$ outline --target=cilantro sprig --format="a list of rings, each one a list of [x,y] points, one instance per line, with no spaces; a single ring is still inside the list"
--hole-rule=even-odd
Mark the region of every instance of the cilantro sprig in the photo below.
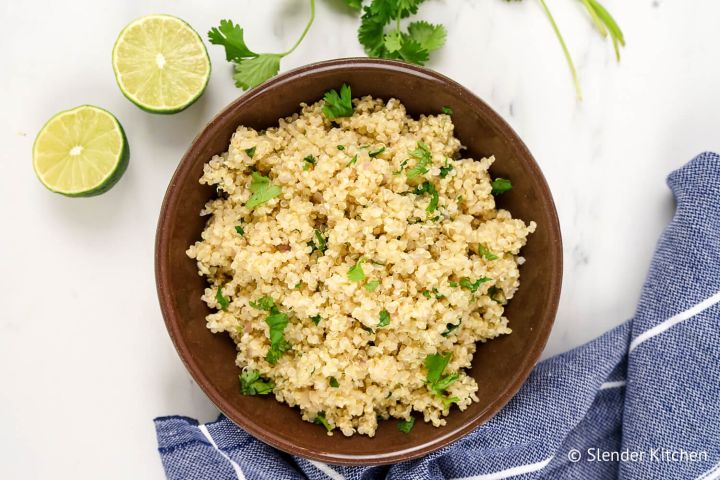
[[[407,178],[410,179],[423,175],[429,171],[428,166],[432,161],[432,156],[428,146],[423,141],[418,141],[417,144],[416,149],[410,152],[411,157],[415,158],[417,161],[416,165],[409,169],[406,173]]]
[[[316,416],[313,423],[324,426],[329,433],[331,431],[335,428],[328,421],[325,416],[324,412],[319,412]]]
[[[410,432],[414,426],[415,421],[415,417],[411,417],[407,420],[402,420],[398,422],[397,426],[398,430],[404,433],[410,433]]]
[[[333,120],[339,117],[348,117],[352,115],[354,110],[352,103],[352,97],[350,85],[343,84],[340,89],[340,93],[333,89],[328,91],[324,94],[324,105],[322,108],[323,115],[330,120]]]
[[[273,381],[264,379],[261,376],[256,370],[249,370],[242,373],[239,377],[241,388],[241,393],[244,395],[265,395],[271,393],[275,385]]]
[[[414,194],[419,196],[425,194],[430,194],[431,198],[426,210],[428,213],[432,213],[437,209],[439,202],[439,194],[434,185],[430,181],[426,181],[419,185],[413,191]]]
[[[508,191],[512,189],[512,184],[510,180],[498,177],[491,182],[491,194],[495,196],[499,195]]]
[[[445,42],[447,33],[444,26],[431,24],[425,21],[417,21],[410,23],[405,31],[401,30],[400,20],[416,14],[419,6],[424,0],[372,0],[369,5],[364,7],[358,37],[366,52],[370,56],[379,58],[400,59],[410,63],[424,65],[429,59],[430,53],[441,47]]]
[[[289,50],[279,53],[258,53],[248,48],[245,42],[243,29],[231,20],[221,20],[218,27],[214,27],[207,33],[210,43],[223,46],[225,50],[226,60],[235,64],[235,71],[234,78],[236,86],[245,90],[255,87],[278,73],[281,59],[294,51],[304,39],[315,18],[315,0],[310,0],[310,18],[299,38]]]
[[[245,205],[245,207],[251,210],[260,205],[280,195],[281,191],[281,188],[271,183],[269,178],[262,175],[257,172],[252,172],[251,181],[249,188],[251,195]]]

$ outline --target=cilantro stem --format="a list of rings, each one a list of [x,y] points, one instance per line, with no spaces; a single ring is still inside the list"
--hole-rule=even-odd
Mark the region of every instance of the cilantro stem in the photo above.
[[[550,22],[563,50],[567,62],[571,72],[578,100],[582,100],[582,94],[576,69],[573,61],[563,37],[551,13],[544,0],[538,0]]]
[[[600,18],[592,5],[589,0],[581,0],[581,2],[585,7],[589,14],[595,26],[599,32],[603,37],[607,37],[608,33],[607,29]]]
[[[292,53],[299,45],[304,39],[311,26],[314,21],[315,15],[315,0],[310,0],[310,5],[311,13],[310,18],[303,31],[298,39],[294,45],[287,51],[281,54],[282,57],[286,56]]]

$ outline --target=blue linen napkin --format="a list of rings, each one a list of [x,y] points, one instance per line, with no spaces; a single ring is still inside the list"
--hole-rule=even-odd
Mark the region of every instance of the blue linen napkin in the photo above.
[[[214,422],[202,425],[189,418],[174,416],[155,419],[160,455],[169,480],[229,479],[467,479],[484,480],[509,478],[590,479],[619,478],[720,480],[720,155],[705,152],[669,176],[668,183],[677,201],[676,215],[661,237],[634,318],[587,344],[538,364],[521,390],[499,414],[464,438],[423,458],[389,466],[367,467],[332,466],[282,453],[250,436],[222,415]]]

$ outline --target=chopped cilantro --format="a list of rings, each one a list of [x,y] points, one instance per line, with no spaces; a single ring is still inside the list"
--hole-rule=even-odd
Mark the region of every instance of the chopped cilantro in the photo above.
[[[380,284],[380,281],[376,279],[367,282],[364,286],[365,289],[369,292],[373,292],[377,289]]]
[[[256,151],[256,146],[253,146],[253,147],[245,149],[245,153],[251,158],[253,158]]]
[[[376,157],[385,151],[385,147],[383,146],[377,149],[378,150],[371,151],[368,153],[369,157],[373,158]]]
[[[323,425],[326,429],[329,432],[333,430],[335,428],[331,425],[330,425],[325,416],[323,412],[319,412],[316,416],[314,420],[314,423],[319,425]]]
[[[359,282],[365,279],[365,274],[363,270],[362,265],[366,260],[363,256],[357,262],[357,263],[350,268],[347,273],[348,279],[353,282]]]
[[[454,288],[459,286],[458,282],[453,281],[449,281],[449,286]]]
[[[275,305],[274,301],[271,297],[267,296],[263,296],[256,301],[249,301],[249,305],[253,308],[266,311],[271,311]]]
[[[447,337],[450,333],[458,328],[462,322],[461,318],[457,324],[448,323],[446,327],[446,330],[441,334],[443,337]]]
[[[253,209],[259,205],[268,201],[280,195],[281,191],[281,188],[271,183],[268,177],[263,176],[257,172],[252,172],[252,180],[249,188],[251,193],[250,199],[246,202],[245,207],[249,209]]]
[[[338,388],[339,387],[339,383],[337,379],[333,376],[332,375],[329,379],[329,383],[331,387],[336,388]]]
[[[427,356],[424,363],[427,370],[426,382],[433,393],[441,398],[446,410],[453,403],[457,403],[460,399],[456,397],[447,397],[446,392],[447,388],[459,378],[459,374],[456,372],[442,376],[443,371],[447,366],[451,358],[451,352],[444,354],[433,354]]]
[[[491,183],[492,188],[491,193],[496,196],[509,191],[512,187],[511,181],[507,179],[499,178],[495,178]]]
[[[249,370],[244,372],[239,376],[241,387],[241,393],[244,395],[265,395],[271,393],[275,385],[273,381],[263,379],[256,370]]]
[[[235,226],[235,230],[239,235],[243,236],[245,232],[244,231],[243,227],[238,225],[239,226]]]
[[[384,327],[389,325],[390,321],[390,316],[387,310],[383,309],[380,313],[378,327]]]
[[[351,89],[349,85],[343,84],[340,90],[340,94],[334,89],[325,93],[324,98],[325,105],[322,107],[322,111],[326,118],[333,120],[339,117],[348,117],[352,115],[354,110],[352,103]]]
[[[320,315],[316,315],[311,317],[310,316],[310,320],[316,325],[320,325],[319,324],[321,320],[321,316]]]
[[[321,231],[315,228],[313,239],[306,244],[311,247],[311,254],[316,250],[323,254],[327,249],[327,240],[323,236]]]
[[[222,291],[222,287],[218,286],[215,297],[217,302],[221,309],[222,310],[227,310],[228,307],[230,303],[230,299],[224,296]]]
[[[292,288],[296,289],[300,289],[302,287],[303,283],[302,281],[299,282]]]
[[[454,168],[454,166],[450,164],[449,163],[449,159],[447,158],[446,157],[444,166],[440,167],[440,176],[441,178],[445,178]]]
[[[504,302],[500,299],[498,299],[498,294],[503,292],[502,291],[502,290],[495,286],[491,286],[488,290],[488,294],[489,298],[497,303],[501,304]]]
[[[266,356],[266,360],[272,365],[276,364],[282,354],[290,349],[290,344],[284,339],[284,331],[288,323],[288,315],[280,312],[272,298],[268,296],[264,296],[255,301],[249,302],[251,307],[261,310],[269,312],[268,316],[264,319],[269,328],[268,334],[271,346]]]
[[[415,421],[415,417],[410,417],[409,420],[402,420],[398,422],[397,426],[398,430],[399,430],[404,433],[410,433],[410,432],[414,426]]]
[[[462,278],[460,281],[460,286],[469,290],[473,293],[477,291],[481,284],[493,280],[490,278],[486,277],[482,277],[473,282],[468,278]]]
[[[304,157],[303,161],[304,163],[303,170],[309,170],[316,164],[317,160],[315,156],[311,154]]]
[[[485,259],[490,260],[497,260],[499,257],[491,251],[485,246],[481,244],[478,245],[478,250],[481,256],[482,255]]]
[[[409,180],[418,176],[423,175],[429,171],[428,166],[432,161],[432,156],[428,146],[424,143],[418,140],[416,149],[410,152],[410,155],[417,160],[416,165],[407,171],[406,175]]]
[[[416,195],[421,195],[427,193],[431,195],[431,199],[426,209],[427,212],[430,213],[434,212],[437,208],[439,201],[439,195],[434,185],[430,181],[426,181],[417,186],[413,192]]]
[[[429,299],[430,297],[431,299],[431,294],[429,290],[425,290],[422,292],[423,296],[424,296]]]
[[[451,107],[447,106],[443,106],[441,110],[443,114],[445,114],[451,116],[453,115],[453,111]]]
[[[337,145],[337,150],[341,151],[345,150],[345,147],[342,145]]]
[[[352,158],[346,165],[346,167],[352,165],[356,163],[358,158],[357,154],[355,154]]]
[[[408,158],[401,163],[399,168],[397,171],[393,172],[393,175],[399,175],[403,172],[402,171],[409,161]]]

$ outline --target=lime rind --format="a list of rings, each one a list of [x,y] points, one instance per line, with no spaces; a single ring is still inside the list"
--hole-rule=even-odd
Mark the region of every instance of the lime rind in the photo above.
[[[166,14],[152,14],[138,18],[127,25],[120,33],[113,47],[112,56],[113,69],[116,81],[121,91],[125,97],[138,107],[146,112],[158,114],[173,114],[185,110],[197,101],[205,91],[209,82],[212,67],[206,47],[200,35],[185,21],[177,17]],[[118,48],[131,28],[153,19],[160,19],[169,20],[181,24],[195,37],[203,55],[206,70],[202,84],[193,95],[184,102],[176,105],[151,105],[139,98],[129,91],[122,79],[122,72],[118,72]]]
[[[125,132],[121,124],[113,114],[102,108],[91,105],[82,105],[77,107],[59,112],[49,119],[40,130],[34,141],[32,150],[33,156],[33,169],[39,181],[50,191],[70,197],[89,197],[99,195],[105,192],[114,186],[119,180],[127,169],[130,155],[129,146]],[[37,163],[39,158],[38,145],[39,141],[52,125],[63,117],[77,113],[85,109],[89,109],[105,115],[112,121],[121,138],[121,147],[113,168],[103,177],[92,185],[88,186],[84,185],[82,189],[72,190],[64,190],[54,186],[46,180],[40,170]]]

